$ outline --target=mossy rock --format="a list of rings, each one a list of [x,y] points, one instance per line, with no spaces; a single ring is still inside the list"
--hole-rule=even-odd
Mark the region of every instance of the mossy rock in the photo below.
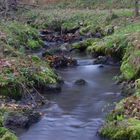
[[[96,39],[87,39],[82,41],[81,41],[77,43],[72,44],[72,48],[73,48],[81,50],[86,50],[87,48],[93,44],[93,41],[94,43]]]

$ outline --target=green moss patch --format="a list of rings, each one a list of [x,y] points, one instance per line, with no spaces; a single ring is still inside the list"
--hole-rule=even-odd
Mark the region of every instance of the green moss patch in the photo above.
[[[140,138],[140,121],[136,119],[132,118],[134,119],[128,119],[118,122],[120,123],[115,122],[111,122],[104,126],[101,130],[101,135],[102,135],[109,138],[113,140],[139,140]]]
[[[15,57],[3,59],[0,60],[0,74],[1,72],[0,79],[0,88],[1,92],[0,93],[3,95],[7,95],[15,97],[15,96],[19,96],[21,95],[19,94],[24,92],[24,88],[32,87],[36,85],[37,84],[44,85],[44,86],[51,83],[55,83],[57,80],[57,76],[54,72],[44,60],[43,62],[40,58],[33,56],[25,56],[27,57],[22,56],[24,57],[19,57],[13,58]]]
[[[28,49],[33,50],[33,49],[37,49],[43,46],[43,42],[42,41],[39,37],[39,32],[34,28],[33,28],[26,24],[20,23],[22,22],[12,21],[9,21],[5,22],[0,22],[0,32],[1,30],[4,34],[5,32],[5,36],[4,40],[3,38],[0,40],[4,42],[3,43],[4,47],[9,48],[7,47],[11,47],[11,48],[20,50],[20,51],[24,49],[24,50]]]

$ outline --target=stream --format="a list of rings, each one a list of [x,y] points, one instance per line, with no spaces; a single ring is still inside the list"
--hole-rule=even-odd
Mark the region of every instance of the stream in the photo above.
[[[62,88],[62,92],[59,94],[52,94],[46,95],[49,100],[53,101],[52,105],[49,107],[44,106],[42,109],[44,115],[40,121],[36,124],[32,125],[26,132],[22,133],[19,137],[20,140],[80,140],[104,140],[98,135],[97,131],[103,123],[106,115],[114,106],[114,102],[117,102],[121,98],[119,86],[114,83],[113,77],[119,73],[119,68],[110,66],[99,67],[99,65],[93,65],[93,60],[89,57],[77,56],[76,58],[78,61],[78,66],[60,69],[59,68],[58,73],[64,78],[65,82]],[[86,85],[75,85],[75,81],[79,79],[83,79],[87,82]]]

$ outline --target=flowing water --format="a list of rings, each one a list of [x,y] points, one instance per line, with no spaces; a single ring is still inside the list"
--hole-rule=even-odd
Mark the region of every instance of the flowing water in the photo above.
[[[44,107],[42,110],[45,114],[41,121],[34,125],[27,131],[22,134],[19,139],[22,140],[80,140],[101,140],[104,138],[99,137],[97,133],[98,130],[102,124],[104,119],[107,112],[111,110],[114,102],[118,101],[120,97],[119,91],[120,91],[118,86],[114,84],[113,77],[120,72],[117,67],[106,66],[103,68],[99,67],[99,65],[92,65],[93,62],[92,59],[86,58],[80,58],[78,61],[79,66],[68,68],[62,69],[58,71],[65,81],[62,90],[61,94],[55,94],[47,95],[48,99],[54,102],[50,107]],[[82,79],[86,80],[87,84],[82,86],[75,85],[74,82],[78,79]]]

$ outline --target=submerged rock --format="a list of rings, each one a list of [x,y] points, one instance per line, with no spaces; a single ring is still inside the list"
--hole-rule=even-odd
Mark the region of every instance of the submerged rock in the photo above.
[[[104,64],[108,65],[119,66],[120,65],[118,60],[116,60],[110,56],[99,56],[94,60],[94,64]]]
[[[105,56],[99,56],[95,61],[94,59],[94,64],[106,64],[107,62],[107,57]]]
[[[62,84],[63,86],[64,82],[62,79],[60,79],[56,82],[58,83],[44,85],[37,85],[36,88],[39,92],[40,93],[43,95],[43,94],[47,94],[60,93],[62,89]]]
[[[104,68],[104,65],[99,65],[99,68]]]
[[[83,79],[79,79],[75,81],[75,85],[85,85],[87,82]]]
[[[62,89],[60,84],[50,84],[46,87],[45,88],[44,92],[45,90],[48,94],[48,92],[54,93],[58,93],[61,92],[61,88]]]

